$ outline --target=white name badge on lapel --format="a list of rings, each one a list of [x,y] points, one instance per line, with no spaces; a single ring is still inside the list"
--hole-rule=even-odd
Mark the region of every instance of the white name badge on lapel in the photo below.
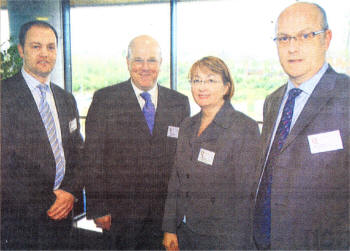
[[[69,127],[70,133],[74,132],[77,128],[77,121],[75,117],[73,120],[69,122]]]
[[[312,154],[336,150],[343,149],[342,139],[341,138],[339,130],[334,130],[336,131],[331,131],[329,132],[311,135],[308,136],[309,146],[310,144],[310,150]]]
[[[198,160],[199,161],[209,165],[212,165],[213,163],[214,158],[215,154],[216,153],[202,148],[201,148],[199,153]]]
[[[174,138],[178,138],[179,131],[179,127],[172,126],[168,126],[167,136],[170,137]]]

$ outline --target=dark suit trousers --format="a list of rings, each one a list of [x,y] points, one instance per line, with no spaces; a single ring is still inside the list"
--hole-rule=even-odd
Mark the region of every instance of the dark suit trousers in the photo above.
[[[70,239],[72,228],[71,217],[61,221],[56,221],[49,219],[43,224],[39,225],[38,238],[38,245],[39,249],[46,250],[51,250],[55,249],[60,250],[70,249]]]
[[[129,220],[121,222],[112,222],[112,226],[110,231],[104,231],[103,235],[104,243],[101,248],[109,250],[163,250],[164,248],[162,245],[163,233],[161,230],[161,220],[157,220],[149,218],[147,218],[141,221],[129,219]]]
[[[279,152],[278,147],[278,135],[276,135],[269,154],[266,165],[258,192],[257,199],[255,207],[254,222],[254,239],[257,249],[262,250],[267,250],[271,248],[271,188],[273,180],[272,174],[275,161],[278,156]]]
[[[179,245],[179,250],[232,250],[233,244],[229,237],[224,235],[220,236],[208,235],[204,235],[193,232],[186,224],[182,223],[177,230],[177,234]]]
[[[70,249],[71,219],[68,219],[60,221],[46,220],[48,221],[40,220],[35,222],[31,221],[26,224],[23,220],[22,225],[14,224],[2,229],[3,233],[2,234],[1,249],[6,250],[8,249],[13,250],[31,250],[29,249],[38,250],[65,250]],[[4,238],[7,234],[13,237],[8,241]]]

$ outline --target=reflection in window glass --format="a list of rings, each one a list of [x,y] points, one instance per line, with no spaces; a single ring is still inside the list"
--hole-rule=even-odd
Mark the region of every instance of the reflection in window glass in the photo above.
[[[127,80],[129,76],[126,63],[127,47],[131,39],[139,35],[147,34],[153,37],[160,43],[163,59],[161,72],[158,80],[160,84],[165,86],[170,87],[170,63],[169,59],[170,47],[170,10],[168,1],[162,1],[162,3],[152,4],[146,4],[124,5],[101,7],[79,7],[71,9],[72,63],[73,91],[78,103],[80,115],[85,116],[88,110],[94,91],[103,87],[121,82]]]
[[[275,28],[275,21],[280,12],[289,5],[295,2],[295,0],[282,0],[278,1],[268,0],[264,1],[256,0],[215,0],[210,1],[183,1],[178,3],[178,83],[178,90],[191,97],[190,88],[187,77],[188,72],[191,66],[196,60],[209,55],[217,56],[223,59],[228,65],[235,81],[236,92],[232,102],[236,109],[240,110],[257,120],[262,122],[262,108],[265,97],[285,82],[287,78],[279,64],[276,47],[273,41]],[[337,71],[350,74],[350,48],[349,44],[350,30],[350,0],[340,0],[336,2],[327,0],[314,0],[326,10],[330,27],[334,33],[328,55],[328,60]],[[192,114],[199,110],[192,100]]]

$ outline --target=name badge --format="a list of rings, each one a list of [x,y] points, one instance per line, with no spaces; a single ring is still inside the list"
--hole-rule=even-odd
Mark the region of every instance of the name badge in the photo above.
[[[172,126],[168,126],[167,136],[170,137],[174,138],[178,138],[179,131],[179,127]]]
[[[73,120],[69,122],[69,127],[70,133],[74,132],[77,128],[77,121],[75,117]]]
[[[198,160],[199,161],[209,165],[212,165],[214,160],[215,152],[214,152],[201,148],[199,153]]]
[[[336,131],[331,131],[329,132],[311,135],[308,136],[308,141],[310,146],[310,150],[312,154],[336,150],[343,149],[343,145],[339,130],[334,130]]]

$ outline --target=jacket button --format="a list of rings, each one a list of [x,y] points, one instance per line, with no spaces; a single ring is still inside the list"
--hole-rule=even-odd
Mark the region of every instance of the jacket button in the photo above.
[[[215,197],[211,197],[210,200],[213,205],[215,202]]]

